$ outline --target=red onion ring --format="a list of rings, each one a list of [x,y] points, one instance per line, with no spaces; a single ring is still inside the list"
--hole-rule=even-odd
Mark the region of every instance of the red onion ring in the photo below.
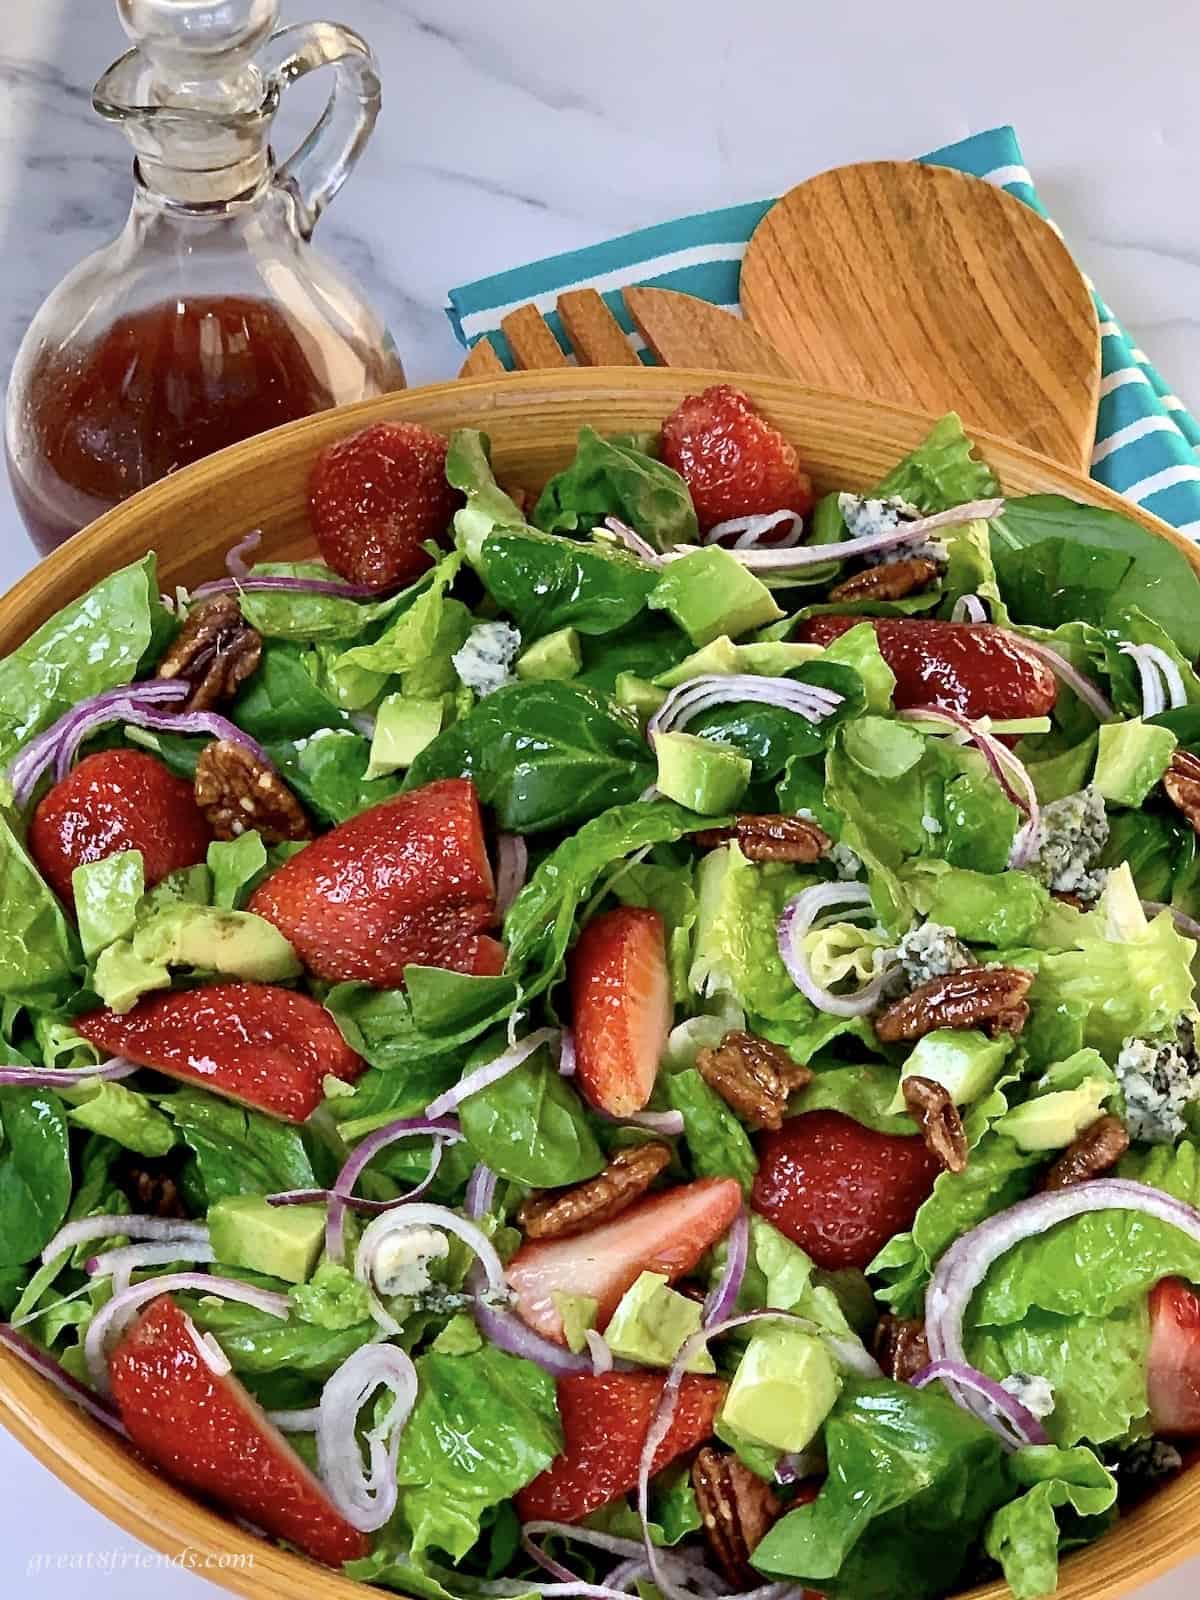
[[[139,1243],[113,1249],[91,1258],[84,1265],[89,1277],[111,1276],[111,1292],[114,1297],[129,1288],[133,1272],[180,1262],[192,1264],[212,1264],[215,1260],[215,1254],[210,1243]]]
[[[990,624],[990,616],[980,596],[974,593],[961,595],[955,602],[949,619],[953,622],[967,622],[979,625]]]
[[[431,1154],[430,1169],[420,1184],[396,1201],[383,1203],[383,1209],[389,1211],[416,1198],[430,1187],[440,1164],[443,1143],[457,1143],[464,1137],[455,1119],[427,1115],[423,1117],[399,1119],[368,1135],[357,1146],[336,1177],[327,1202],[326,1251],[332,1262],[343,1263],[345,1254],[345,1215],[356,1183],[368,1165],[381,1150],[402,1139],[421,1136],[432,1136],[435,1141]],[[268,1203],[279,1204],[298,1203],[283,1195],[268,1197]]]
[[[1051,1443],[1050,1437],[1038,1418],[1001,1384],[967,1363],[943,1360],[931,1363],[909,1380],[912,1387],[920,1389],[935,1381],[943,1381],[958,1404],[963,1404],[959,1396],[966,1391],[981,1396],[991,1416],[985,1417],[1007,1448],[1012,1449]]]
[[[619,1565],[608,1574],[603,1587],[609,1591],[623,1592],[622,1585],[630,1578],[625,1569],[646,1570],[642,1541],[608,1534],[582,1526],[543,1519],[530,1519],[522,1528],[522,1546],[533,1560],[555,1576],[566,1575],[566,1580],[577,1581],[576,1575],[547,1555],[535,1542],[538,1538],[555,1537],[621,1558]],[[660,1551],[660,1559],[686,1579],[709,1586],[714,1595],[723,1594],[724,1586],[699,1554],[683,1550]]]
[[[139,709],[180,701],[190,692],[187,684],[179,680],[153,680],[149,682],[130,684],[102,692],[83,701],[57,719],[45,730],[26,744],[10,765],[7,774],[17,809],[24,809],[31,799],[37,783],[52,764],[61,768],[63,750],[75,751],[88,730],[107,721],[134,720]]]
[[[1002,498],[971,503],[898,525],[881,533],[861,536],[821,545],[807,545],[789,549],[750,549],[731,552],[750,571],[780,574],[829,561],[840,561],[912,542],[942,528],[961,525],[974,520],[989,520],[1002,513],[1005,503]],[[679,545],[659,559],[669,562],[693,553],[704,546]]]
[[[560,1047],[559,1062],[559,1072],[562,1077],[571,1078],[577,1073],[577,1058],[575,1040],[573,1030],[568,1028],[563,1030]]]
[[[418,1397],[418,1376],[413,1362],[404,1351],[393,1345],[374,1343],[360,1347],[328,1378],[322,1393],[316,1428],[318,1467],[324,1485],[344,1518],[360,1532],[374,1532],[390,1520],[398,1500],[396,1468],[402,1433]],[[364,1466],[358,1435],[359,1416],[380,1387],[390,1392],[393,1402],[381,1421],[363,1432],[367,1453],[367,1462]]]
[[[645,539],[626,523],[614,516],[608,516],[605,521],[605,527],[633,554],[650,566],[661,567],[663,560],[661,554]]]
[[[525,840],[519,835],[508,833],[500,833],[497,842],[496,897],[497,916],[502,920],[525,883],[528,869],[528,850]]]
[[[612,1371],[614,1366],[614,1356],[603,1336],[597,1330],[589,1328],[584,1331],[584,1338],[590,1354],[593,1374],[599,1376]]]
[[[191,599],[203,599],[223,593],[252,592],[272,592],[319,595],[350,600],[377,600],[383,598],[386,591],[350,582],[286,575],[251,575],[244,578],[232,577],[205,582],[191,591]]]
[[[732,549],[737,550],[756,548],[762,543],[764,535],[790,522],[789,528],[779,538],[771,540],[768,549],[794,548],[801,540],[804,525],[803,517],[787,508],[775,512],[744,516],[728,519],[711,527],[700,539],[703,544],[715,544],[735,535]]]
[[[291,1309],[287,1296],[256,1288],[238,1280],[196,1272],[183,1272],[164,1275],[132,1287],[115,1296],[98,1311],[89,1326],[84,1341],[85,1362],[94,1386],[101,1394],[109,1392],[107,1341],[139,1306],[162,1295],[181,1290],[190,1290],[248,1304],[283,1321],[288,1319]]]
[[[1182,676],[1176,664],[1164,650],[1152,644],[1136,645],[1127,641],[1119,645],[1119,652],[1131,658],[1138,670],[1143,701],[1142,715],[1148,719],[1168,709],[1178,709],[1187,705],[1187,693]]]
[[[977,747],[1006,796],[1027,818],[1013,840],[1008,865],[1013,869],[1024,867],[1036,853],[1040,823],[1040,807],[1034,783],[1023,763],[995,736],[986,732],[974,721],[958,712],[931,706],[918,706],[898,713],[898,720],[909,722],[930,722],[965,733]]]
[[[732,1313],[741,1289],[748,1261],[750,1229],[748,1213],[744,1205],[732,1224],[726,1237],[726,1258],[720,1278],[705,1300],[702,1317],[704,1327],[725,1321]]]
[[[124,1236],[136,1240],[159,1241],[191,1245],[203,1245],[209,1242],[208,1228],[204,1224],[137,1214],[126,1215],[106,1214],[77,1220],[64,1225],[43,1248],[41,1259],[43,1264],[48,1264],[65,1252],[96,1239]]]
[[[434,1099],[426,1108],[426,1117],[439,1118],[456,1109],[463,1100],[489,1086],[512,1071],[544,1045],[553,1043],[559,1037],[559,1029],[543,1028],[531,1034],[500,1056],[470,1072],[449,1090]]]
[[[63,1368],[56,1359],[33,1342],[18,1333],[8,1323],[0,1323],[0,1344],[42,1377],[94,1419],[122,1437],[128,1437],[125,1427],[113,1406],[95,1394]]]
[[[995,1261],[1020,1242],[1083,1214],[1111,1209],[1136,1211],[1176,1227],[1200,1243],[1200,1212],[1158,1190],[1129,1180],[1099,1178],[1072,1188],[1038,1194],[1007,1209],[962,1235],[940,1258],[926,1293],[926,1330],[933,1362],[968,1364],[962,1322],[972,1298]],[[966,1390],[955,1397],[984,1421],[988,1420],[983,1400]]]
[[[372,1293],[372,1312],[386,1332],[396,1335],[401,1329],[378,1300],[375,1270],[379,1251],[384,1241],[393,1234],[418,1229],[434,1230],[454,1235],[473,1252],[486,1280],[486,1289],[492,1296],[505,1296],[508,1292],[503,1265],[493,1245],[474,1221],[463,1217],[446,1207],[420,1202],[412,1203],[375,1218],[364,1231],[357,1250],[354,1265],[355,1277]]]
[[[255,529],[246,534],[244,538],[230,548],[226,556],[226,569],[231,578],[243,582],[252,575],[244,558],[254,552],[261,545],[262,529]]]
[[[1056,678],[1075,694],[1101,722],[1111,720],[1115,714],[1113,706],[1090,680],[1048,644],[1004,628],[1002,631],[1011,642],[1035,656],[1055,674]]]
[[[474,1169],[466,1187],[464,1202],[464,1210],[471,1220],[478,1221],[492,1209],[497,1185],[497,1174],[481,1162]]]
[[[93,1081],[116,1081],[130,1076],[140,1070],[137,1064],[117,1057],[96,1066],[76,1068],[41,1068],[13,1063],[0,1067],[0,1087],[19,1086],[45,1088],[83,1084]]]
[[[1184,913],[1167,904],[1150,900],[1143,900],[1139,903],[1146,914],[1153,917],[1165,911],[1171,915],[1178,930],[1191,938],[1200,941],[1200,922]]]
[[[682,729],[698,716],[716,706],[750,702],[767,704],[802,717],[811,722],[820,722],[842,704],[844,697],[831,690],[790,679],[747,674],[713,675],[706,674],[687,681],[671,690],[662,704],[649,719],[645,733],[652,746],[657,733]]]
[[[871,906],[870,891],[866,885],[855,883],[823,883],[802,891],[787,902],[777,924],[777,943],[781,959],[793,983],[817,1008],[827,1014],[846,1017],[867,1015],[879,1002],[886,984],[895,968],[894,962],[879,973],[859,991],[848,995],[839,995],[817,983],[801,949],[801,941],[822,911],[835,905]]]

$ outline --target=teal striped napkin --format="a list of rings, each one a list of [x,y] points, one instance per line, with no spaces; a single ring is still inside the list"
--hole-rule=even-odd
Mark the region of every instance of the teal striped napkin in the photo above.
[[[448,314],[461,343],[469,347],[487,334],[509,366],[512,361],[498,323],[510,310],[531,301],[543,311],[565,351],[570,348],[553,308],[558,292],[587,285],[599,290],[645,362],[654,360],[638,339],[619,295],[624,286],[646,284],[682,291],[737,312],[740,264],[748,238],[774,200],[766,200],[709,212],[646,228],[592,247],[552,257],[450,290]],[[1092,476],[1200,542],[1200,427],[1143,352],[1139,350],[1088,279],[1095,298],[1102,337],[1102,384]],[[932,152],[921,160],[962,170],[999,185],[1046,217],[1013,129],[1003,126]]]

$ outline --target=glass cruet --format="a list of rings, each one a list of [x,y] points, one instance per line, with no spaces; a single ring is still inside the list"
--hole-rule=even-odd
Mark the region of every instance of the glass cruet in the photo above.
[[[121,21],[136,46],[108,69],[95,88],[94,109],[125,131],[136,151],[134,198],[124,232],[68,275],[39,310],[18,352],[9,386],[5,440],[13,492],[36,546],[44,553],[111,506],[183,465],[253,434],[301,416],[405,386],[403,370],[388,333],[352,282],[311,247],[312,230],[363,150],[379,112],[380,86],[372,54],[355,32],[327,22],[301,24],[274,32],[280,0],[117,0]],[[268,142],[272,119],[287,84],[323,66],[333,69],[333,85],[324,113],[294,155],[277,165]]]

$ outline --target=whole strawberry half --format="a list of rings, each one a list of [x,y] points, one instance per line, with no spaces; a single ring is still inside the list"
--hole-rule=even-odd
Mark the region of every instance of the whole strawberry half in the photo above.
[[[718,385],[684,399],[662,426],[662,460],[682,476],[689,488],[702,532],[727,519],[787,509],[806,516],[814,501],[811,479],[801,468],[796,450],[782,434],[758,414],[745,394],[729,385]]]
[[[759,1165],[752,1192],[752,1208],[807,1252],[819,1267],[829,1270],[864,1267],[893,1236],[909,1229],[919,1206],[929,1196],[941,1167],[920,1138],[876,1133],[849,1117],[835,1111],[812,1111],[787,1120],[779,1130],[761,1133],[756,1140]]]
[[[251,898],[248,909],[274,924],[288,938],[311,973],[332,981],[356,980],[382,987],[398,987],[407,964],[433,965],[471,972],[494,951],[482,955],[473,937],[495,920],[494,886],[475,786],[465,779],[446,779],[393,798],[339,825],[307,846],[262,883]]]
[[[654,1194],[642,1200],[610,1222],[569,1238],[525,1242],[509,1264],[506,1277],[515,1293],[517,1314],[545,1338],[564,1341],[563,1322],[553,1296],[558,1292],[589,1296],[597,1301],[596,1325],[603,1330],[621,1298],[643,1271],[661,1274],[673,1280],[691,1271],[704,1253],[727,1233],[742,1205],[741,1188],[735,1180],[709,1178]]]
[[[66,905],[73,906],[72,875],[75,868],[127,850],[142,851],[146,886],[153,886],[173,871],[203,863],[212,835],[196,804],[191,783],[172,774],[162,761],[142,750],[115,749],[88,756],[47,792],[36,808],[28,833],[29,850],[39,870]]]
[[[570,960],[570,982],[573,1024],[577,1057],[577,1083],[586,1100],[611,1116],[628,1116],[643,1109],[651,1096],[672,1021],[671,983],[667,964],[663,918],[655,911],[634,907],[619,907],[595,917],[584,929]]]
[[[516,1505],[522,1520],[542,1519],[574,1523],[636,1486],[646,1434],[657,1408],[666,1379],[660,1373],[610,1373],[598,1376],[582,1375],[560,1379],[557,1389],[558,1408],[564,1431],[564,1450],[547,1469],[517,1494]],[[672,1424],[652,1460],[651,1471],[656,1473],[709,1438],[727,1385],[717,1378],[684,1375]]]
[[[310,519],[322,557],[331,568],[350,581],[385,590],[410,583],[432,564],[421,544],[431,540],[448,547],[451,520],[463,499],[446,481],[445,466],[448,442],[445,437],[413,422],[379,422],[325,448],[314,463],[309,486]]]
[[[801,641],[826,646],[849,629],[869,619],[874,629],[882,656],[896,678],[894,697],[897,710],[931,704],[975,719],[987,715],[997,720],[1049,714],[1057,700],[1057,683],[1051,670],[1009,633],[990,624],[975,624],[913,618],[867,618],[828,614],[807,619],[794,635]]]
[[[330,1013],[310,997],[282,987],[227,981],[148,997],[124,1015],[101,1009],[75,1019],[79,1033],[102,1049],[294,1123],[304,1122],[323,1101],[323,1078],[328,1074],[353,1082],[366,1065],[345,1042]]]
[[[109,1367],[114,1399],[133,1445],[167,1477],[201,1493],[279,1539],[288,1541],[316,1560],[333,1567],[367,1556],[370,1542],[335,1508],[323,1486],[238,1380],[232,1374],[218,1375],[200,1353],[196,1327],[168,1295],[153,1301],[129,1326],[111,1356]]]

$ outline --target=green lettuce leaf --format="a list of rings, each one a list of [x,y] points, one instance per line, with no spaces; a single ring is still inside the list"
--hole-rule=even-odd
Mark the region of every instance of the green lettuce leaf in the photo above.
[[[605,635],[623,627],[642,612],[659,574],[621,549],[586,543],[528,529],[501,529],[489,535],[483,544],[478,564],[487,589],[499,607],[514,618],[527,645],[546,634],[568,626],[585,635]]]
[[[660,1085],[670,1108],[681,1113],[684,1120],[684,1135],[693,1170],[698,1177],[735,1177],[748,1196],[758,1167],[753,1147],[745,1128],[722,1098],[709,1086],[693,1067],[660,1077]]]
[[[890,1112],[888,1108],[894,1099],[899,1082],[897,1069],[877,1064],[831,1067],[817,1072],[811,1083],[794,1096],[790,1104],[791,1115],[818,1110],[836,1110],[877,1132],[911,1136],[918,1131],[908,1114]]]
[[[316,1179],[299,1129],[201,1090],[185,1089],[162,1098],[162,1110],[172,1119],[181,1138],[193,1152],[209,1204],[227,1196],[264,1194],[316,1186]]]
[[[498,528],[526,529],[525,520],[515,503],[497,484],[490,464],[490,442],[487,435],[476,429],[458,429],[451,433],[446,461],[447,481],[466,496],[467,504],[455,514],[454,525],[457,544],[473,566],[478,566],[480,552],[485,539]]]
[[[407,967],[405,990],[380,990],[364,984],[347,983],[334,986],[325,1001],[349,1044],[373,1066],[398,1077],[414,1074],[421,1080],[421,1094],[432,1080],[441,1083],[445,1069],[439,1062],[436,1079],[421,1076],[421,1069],[438,1058],[457,1057],[465,1047],[509,1015],[517,999],[517,986],[511,978],[474,976],[449,972],[441,968]],[[425,1094],[422,1105],[440,1091],[436,1088]]]
[[[869,650],[848,651],[852,659],[844,664],[822,658],[807,664],[789,674],[789,680],[821,686],[844,696],[836,712],[817,724],[771,704],[750,702],[716,707],[690,720],[688,732],[731,746],[752,760],[754,782],[770,782],[777,778],[791,761],[814,755],[828,748],[839,726],[863,711],[868,687],[878,697],[883,691],[884,680],[877,670]],[[873,629],[863,629],[874,638]]]
[[[900,496],[928,514],[1001,494],[999,483],[987,465],[973,458],[973,444],[964,431],[960,418],[952,411],[939,420],[922,443],[891,470],[872,493],[881,496]]]
[[[1059,1527],[1056,1512],[1067,1507],[1080,1518],[1100,1518],[1116,1504],[1117,1482],[1092,1451],[1085,1448],[1067,1450],[1035,1445],[1015,1452],[1008,1461],[1011,1478],[1025,1492],[997,1512],[986,1530],[985,1549],[1000,1564],[1016,1600],[1037,1600],[1056,1591],[1058,1578]],[[1096,1531],[1102,1531],[1108,1522],[1102,1522]]]
[[[4,813],[0,810],[0,900],[5,910],[0,922],[0,996],[36,994],[64,997],[79,963],[78,943],[56,897],[37,871]]]
[[[242,612],[247,622],[267,638],[306,642],[357,639],[372,624],[388,616],[407,601],[411,590],[377,601],[359,601],[320,593],[244,589],[238,594]],[[337,583],[344,582],[338,574],[318,561],[303,561],[292,563],[261,563],[252,568],[252,575],[302,577]]]
[[[378,1338],[378,1326],[373,1319],[340,1328],[319,1326],[298,1316],[283,1320],[249,1306],[204,1295],[180,1295],[180,1303],[202,1331],[214,1333],[235,1371],[246,1380],[267,1379],[286,1373],[307,1385],[324,1382],[357,1348]]]
[[[400,1514],[412,1532],[412,1549],[416,1556],[434,1547],[459,1561],[478,1540],[485,1511],[506,1501],[547,1467],[563,1446],[553,1379],[532,1363],[487,1344],[477,1352],[459,1356],[431,1353],[418,1358],[419,1398],[403,1434],[397,1465],[397,1481],[401,1487]]]
[[[68,1098],[74,1103],[67,1116],[70,1122],[112,1139],[125,1148],[149,1157],[162,1157],[176,1144],[176,1132],[169,1119],[157,1109],[146,1095],[130,1089],[123,1083],[105,1081],[72,1087]]]
[[[80,940],[85,957],[90,960],[110,943],[129,937],[134,929],[137,910],[145,891],[144,864],[141,850],[128,850],[77,867],[72,874],[72,887]]]
[[[853,1596],[855,1600],[888,1600],[900,1593],[918,1600],[952,1591],[992,1513],[1011,1495],[1003,1449],[993,1432],[942,1394],[887,1382],[847,1380],[824,1430],[830,1472],[816,1501],[791,1511],[773,1525],[752,1555],[754,1568],[772,1578],[794,1578],[830,1597]]]
[[[274,865],[260,834],[252,828],[233,841],[215,841],[208,847],[207,864],[212,875],[213,905],[223,909],[242,909],[253,890]]]
[[[370,741],[350,729],[321,730],[307,739],[267,745],[267,751],[283,778],[307,808],[323,822],[333,826],[400,792],[400,782],[391,776],[367,779],[370,758]]]
[[[576,1091],[559,1075],[544,1047],[502,1078],[461,1102],[459,1113],[463,1131],[477,1158],[503,1177],[537,1188],[551,1188],[580,1182],[597,1174],[606,1163]],[[489,1059],[505,1049],[502,1039],[480,1049],[481,1059]]]
[[[353,728],[347,713],[316,683],[318,652],[306,646],[277,640],[266,640],[258,668],[239,693],[229,714],[239,727],[261,742],[270,743],[306,738],[323,728]]]
[[[63,1223],[71,1199],[72,1183],[66,1118],[59,1098],[48,1090],[17,1087],[0,1089],[0,1268],[20,1265],[35,1258]]]
[[[298,1316],[304,1321],[329,1332],[341,1332],[358,1327],[370,1321],[372,1316],[368,1290],[348,1268],[323,1257],[308,1283],[289,1288],[289,1297]]]
[[[611,515],[627,523],[661,551],[680,543],[696,543],[699,528],[687,485],[675,471],[624,439],[605,439],[587,425],[580,430],[576,455],[570,466],[549,480],[533,512],[533,522],[546,533],[588,533]]]
[[[412,600],[391,614],[386,627],[372,642],[352,646],[337,656],[330,668],[334,680],[347,670],[375,673],[385,677],[417,668],[434,649],[442,623],[447,591],[457,577],[464,559],[460,552],[452,552],[407,593]]]

